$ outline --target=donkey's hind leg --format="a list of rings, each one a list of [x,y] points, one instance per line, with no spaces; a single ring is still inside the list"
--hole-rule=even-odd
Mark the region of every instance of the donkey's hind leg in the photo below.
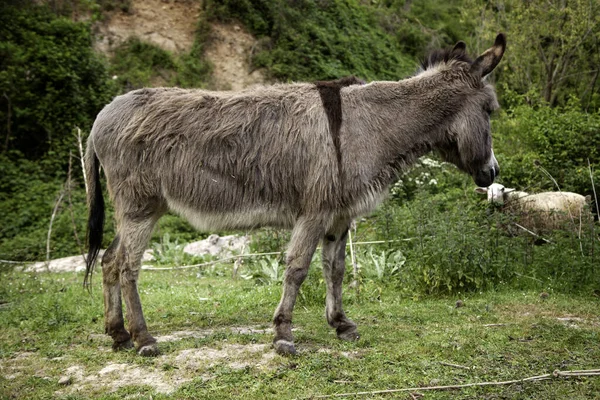
[[[119,280],[125,303],[129,331],[139,354],[145,356],[153,356],[159,353],[155,338],[151,336],[148,332],[137,287],[137,283],[141,266],[141,259],[151,236],[154,225],[162,213],[156,213],[152,215],[137,216],[133,218],[127,217],[122,218],[119,228],[119,235],[120,239],[119,248],[121,259]]]
[[[120,270],[117,260],[117,252],[119,244],[119,236],[117,235],[102,257],[103,290],[104,300],[104,310],[105,332],[113,338],[113,350],[132,348],[133,346],[129,332],[125,329],[122,309],[121,294],[121,290],[119,280]]]
[[[292,313],[300,286],[306,278],[311,260],[319,240],[322,236],[323,232],[323,224],[321,220],[300,218],[293,230],[291,240],[287,252],[287,263],[283,286],[282,297],[274,316],[274,328],[275,332],[274,345],[276,352],[280,354],[295,354],[296,351],[293,342],[293,338],[291,329],[292,325]]]
[[[345,316],[342,306],[342,286],[345,270],[345,249],[350,221],[343,220],[333,226],[323,239],[322,259],[323,267],[323,272],[327,286],[326,303],[326,314],[327,320],[330,326],[336,329],[337,336],[341,339],[351,341],[357,340],[359,337],[356,324]]]

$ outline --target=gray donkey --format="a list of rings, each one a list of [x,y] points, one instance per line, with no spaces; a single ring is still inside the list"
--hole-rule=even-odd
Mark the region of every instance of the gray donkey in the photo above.
[[[467,56],[464,41],[449,49],[431,53],[415,76],[399,81],[377,81],[366,84],[353,77],[330,82],[282,84],[253,88],[236,93],[174,88],[139,89],[117,97],[98,114],[87,144],[86,164],[89,187],[88,258],[84,285],[88,284],[103,239],[104,203],[98,173],[102,165],[115,211],[117,236],[102,257],[103,287],[106,332],[114,339],[113,349],[136,347],[139,355],[157,355],[157,342],[147,331],[137,286],[142,256],[157,220],[170,208],[201,230],[249,229],[264,226],[292,228],[281,300],[274,314],[274,347],[279,354],[295,354],[292,333],[292,313],[300,286],[304,280],[317,245],[322,240],[323,271],[326,282],[326,319],[342,340],[358,340],[357,325],[346,316],[342,307],[342,283],[345,270],[345,245],[350,221],[371,211],[380,203],[397,174],[431,149],[472,176],[477,186],[489,186],[500,171],[492,150],[490,114],[498,105],[493,86],[483,80],[500,62],[506,47],[505,35],[499,33],[493,46],[473,61]],[[121,293],[125,300],[128,330],[124,326]]]

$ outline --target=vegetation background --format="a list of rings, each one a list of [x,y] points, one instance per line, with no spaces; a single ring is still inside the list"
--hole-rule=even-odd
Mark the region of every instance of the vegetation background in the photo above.
[[[532,192],[558,189],[594,196],[594,182],[600,182],[600,4],[596,1],[438,0],[320,0],[204,0],[191,51],[176,54],[135,38],[122,43],[110,56],[94,51],[94,25],[102,22],[108,12],[130,12],[130,0],[51,0],[47,1],[2,1],[0,16],[0,260],[29,261],[46,259],[48,226],[54,213],[49,255],[54,258],[80,253],[85,229],[86,213],[83,178],[78,157],[77,128],[87,135],[97,112],[117,94],[153,83],[159,75],[163,84],[210,88],[213,70],[204,53],[212,23],[239,23],[259,40],[251,55],[252,68],[261,69],[270,81],[307,81],[329,79],[352,74],[368,80],[400,79],[413,74],[426,51],[465,40],[474,55],[487,48],[498,31],[506,32],[509,42],[505,58],[493,77],[503,109],[493,117],[494,146],[502,169],[500,183]],[[531,235],[509,236],[505,227],[511,223],[474,194],[472,182],[449,165],[437,162],[434,155],[403,175],[392,189],[389,200],[373,215],[359,221],[357,235],[360,240],[399,240],[358,251],[359,262],[365,266],[384,265],[376,276],[390,278],[408,295],[477,291],[503,285],[538,287],[548,290],[600,290],[597,223],[546,234],[551,244],[539,247]],[[170,215],[161,221],[153,240],[165,247],[202,237],[178,217]],[[283,250],[286,233],[255,232],[253,244],[257,251]],[[112,240],[113,233],[108,223],[105,246]],[[255,271],[264,271],[257,261]]]
[[[353,276],[350,258],[345,284],[345,309],[361,328],[361,341],[350,343],[337,341],[322,319],[325,289],[317,254],[299,297],[294,316],[299,357],[277,357],[270,346],[269,318],[278,300],[284,268],[282,256],[247,258],[242,265],[222,263],[194,269],[143,271],[139,289],[150,331],[159,339],[162,356],[150,359],[136,356],[134,352],[110,352],[110,340],[104,333],[100,279],[95,279],[91,297],[81,287],[82,273],[43,274],[19,271],[12,262],[42,260],[81,253],[87,215],[84,184],[79,159],[78,133],[85,139],[99,110],[116,95],[139,87],[157,85],[214,88],[220,72],[209,56],[214,32],[225,26],[239,26],[236,35],[251,33],[255,39],[249,54],[250,67],[272,82],[325,80],[352,74],[367,80],[396,80],[412,75],[426,52],[464,40],[474,56],[489,47],[498,31],[508,34],[508,50],[493,77],[502,107],[493,117],[494,148],[502,169],[500,183],[526,191],[566,190],[594,197],[600,177],[600,2],[592,0],[218,0],[4,0],[0,2],[0,334],[0,399],[93,398],[308,398],[315,395],[420,387],[403,398],[457,399],[552,398],[589,399],[599,396],[600,380],[592,378],[557,379],[498,387],[473,387],[457,391],[423,392],[424,386],[510,380],[562,370],[598,368],[600,327],[597,302],[600,295],[598,221],[567,223],[562,230],[541,233],[545,241],[515,228],[515,219],[496,210],[475,194],[472,180],[433,155],[423,158],[390,189],[389,199],[373,214],[358,221],[353,240],[384,242],[354,248],[359,275]],[[187,8],[196,25],[191,44],[185,51],[170,51],[135,36],[119,43],[108,53],[96,50],[109,20],[134,15],[141,3],[167,7],[176,3]],[[205,262],[182,252],[183,243],[205,237],[174,214],[162,218],[151,242],[157,268]],[[290,233],[269,229],[252,232],[251,252],[283,251]],[[109,208],[104,247],[114,237]],[[390,398],[372,393],[367,398]],[[53,228],[47,248],[50,221]]]

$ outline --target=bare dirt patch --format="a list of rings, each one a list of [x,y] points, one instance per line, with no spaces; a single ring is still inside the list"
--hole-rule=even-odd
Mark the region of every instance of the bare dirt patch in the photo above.
[[[212,329],[190,330],[175,331],[164,334],[154,335],[158,343],[169,342],[173,342],[185,339],[200,339],[208,337],[217,333],[230,333],[238,335],[251,335],[255,334],[260,335],[272,334],[272,328],[264,328],[253,326],[240,326],[236,327],[230,327],[226,329]],[[91,334],[87,337],[90,340],[104,346],[110,346],[112,343],[112,339],[106,334]],[[297,327],[292,330],[297,332]]]
[[[271,345],[261,344],[249,344],[245,345],[235,344],[228,344],[218,348],[205,347],[197,349],[188,349],[180,351],[177,356],[173,359],[173,364],[190,371],[197,371],[217,365],[226,365],[232,369],[242,369],[248,367],[266,366],[275,358],[275,351],[270,349]]]
[[[254,47],[256,46],[257,40],[239,25],[233,24],[213,24],[208,44],[205,50],[205,55],[213,65],[213,85],[215,90],[240,90],[249,86],[262,83],[266,80],[261,70],[251,70],[250,56]]]
[[[136,37],[173,53],[183,53],[189,51],[192,47],[199,18],[202,12],[200,0],[132,0],[128,12],[114,11],[106,14],[106,19],[95,26],[96,44],[95,49],[109,55],[113,54],[116,47],[132,37]],[[205,56],[213,65],[213,74],[210,88],[217,90],[239,90],[255,84],[262,83],[266,80],[262,71],[251,69],[250,56],[257,43],[256,39],[239,24],[229,24],[213,23],[211,27],[211,31],[205,51]],[[155,83],[160,86],[165,83],[159,78]]]
[[[80,365],[72,365],[63,370],[61,377],[52,377],[60,381],[70,382],[70,385],[56,392],[57,395],[80,393],[89,393],[93,391],[113,392],[122,387],[133,386],[147,386],[153,388],[157,392],[166,394],[171,393],[182,385],[199,377],[209,381],[212,377],[208,369],[217,365],[225,366],[232,369],[257,368],[264,370],[275,369],[277,364],[273,361],[276,357],[274,350],[268,344],[223,344],[217,348],[205,347],[194,349],[185,349],[173,354],[162,355],[156,358],[152,366],[121,363],[108,363],[96,371],[91,371]]]
[[[201,11],[201,2],[192,0],[131,0],[131,6],[128,12],[116,11],[107,13],[106,20],[95,27],[97,40],[95,46],[97,50],[110,55],[117,46],[133,36],[169,51],[176,52],[185,52],[190,50],[193,44],[196,27]]]
[[[171,393],[182,384],[191,380],[191,378],[184,378],[180,376],[171,376],[164,371],[153,368],[121,363],[109,363],[97,372],[88,373],[84,367],[79,365],[75,365],[68,368],[64,371],[63,377],[69,378],[72,383],[69,387],[62,391],[57,391],[56,394],[61,395],[67,393],[89,393],[90,389],[95,390],[109,391],[113,392],[122,387],[131,386],[147,386],[151,387],[160,393]]]
[[[235,370],[247,368],[255,368],[264,371],[275,370],[279,365],[275,351],[270,344],[258,343],[243,344],[229,343],[225,341],[213,345],[196,348],[185,349],[156,357],[150,365],[142,365],[110,362],[95,368],[71,362],[65,357],[55,360],[65,366],[54,370],[58,372],[44,378],[64,383],[65,387],[56,392],[57,395],[81,393],[89,393],[94,391],[113,392],[122,387],[133,386],[148,386],[160,393],[168,394],[173,392],[182,385],[195,379],[209,380],[214,378],[209,369],[216,366],[222,366]],[[240,335],[261,334],[271,334],[273,329],[257,326],[239,326],[222,329],[212,329],[177,331],[168,334],[155,336],[158,342],[170,342],[190,338],[205,338],[218,332],[229,332]],[[9,360],[0,361],[0,370],[7,379],[14,379],[34,369],[34,365],[40,365],[47,362],[36,353],[27,352],[18,354]],[[91,341],[99,344],[99,349],[110,352],[111,338],[107,335],[93,334],[88,337]],[[342,354],[349,358],[353,358],[355,354]]]

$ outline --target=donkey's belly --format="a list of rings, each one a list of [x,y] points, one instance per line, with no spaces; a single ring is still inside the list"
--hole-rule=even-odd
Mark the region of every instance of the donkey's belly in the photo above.
[[[232,229],[252,229],[266,226],[282,228],[289,228],[293,227],[296,217],[290,210],[264,207],[248,207],[244,209],[229,211],[208,211],[199,209],[172,199],[167,199],[169,208],[186,219],[198,230],[205,231]]]

